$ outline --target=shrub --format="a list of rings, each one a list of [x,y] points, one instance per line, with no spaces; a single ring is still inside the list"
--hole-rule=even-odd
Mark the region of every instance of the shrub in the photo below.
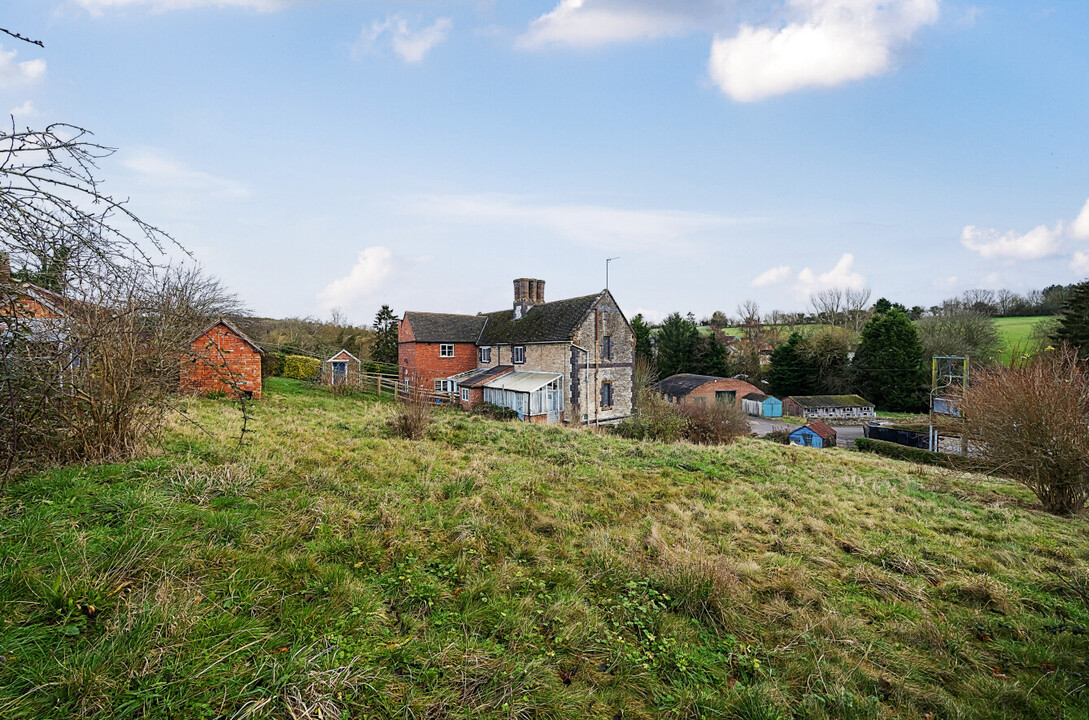
[[[672,442],[682,438],[687,424],[686,419],[678,414],[672,405],[656,394],[652,393],[641,394],[637,408],[632,417],[621,422],[615,429],[618,434],[629,438]]]
[[[281,352],[271,351],[267,351],[261,356],[262,372],[262,377],[275,377],[283,375],[285,360],[285,354]]]
[[[746,414],[737,407],[735,403],[725,402],[712,402],[705,404],[684,404],[677,406],[676,411],[685,421],[684,437],[691,442],[701,444],[728,444],[740,437],[749,435],[751,431]]]
[[[1078,359],[1077,351],[1067,345],[1059,350],[1037,356],[1019,367],[995,368],[982,372],[966,392],[960,407],[965,418],[969,440],[978,453],[1035,493],[1047,511],[1064,514],[1073,513],[1084,507],[1089,497],[1089,378],[1089,367]]]
[[[321,369],[321,361],[315,358],[298,355],[285,355],[282,370],[282,376],[287,378],[308,381],[316,381],[320,375]]]
[[[510,408],[503,407],[490,403],[483,403],[473,407],[469,412],[473,415],[482,416],[490,419],[504,421],[517,419],[518,415],[516,411]]]
[[[764,435],[762,439],[779,444],[786,445],[790,445],[790,432],[785,430],[775,430]]]
[[[422,439],[425,435],[432,418],[433,405],[428,395],[424,392],[419,383],[412,383],[407,394],[398,405],[396,413],[390,421],[390,426],[394,433],[400,437],[410,440]]]

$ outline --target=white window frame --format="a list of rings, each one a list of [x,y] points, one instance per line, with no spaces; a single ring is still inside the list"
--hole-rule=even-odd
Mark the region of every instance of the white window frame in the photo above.
[[[448,344],[444,343],[440,345],[440,352],[439,354],[440,358],[454,358],[454,344]]]
[[[479,352],[478,359],[479,363],[484,364],[491,364],[491,347],[489,346],[479,347]]]
[[[522,345],[520,346],[512,346],[511,353],[511,360],[512,364],[526,364],[526,346]]]
[[[461,388],[461,399],[466,402],[470,402],[470,392],[468,388]]]
[[[435,392],[450,393],[458,393],[458,386],[456,381],[448,379],[436,379],[434,382],[434,388]]]

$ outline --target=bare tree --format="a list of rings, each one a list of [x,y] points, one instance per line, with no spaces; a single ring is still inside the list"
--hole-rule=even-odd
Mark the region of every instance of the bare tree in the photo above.
[[[869,316],[868,309],[870,303],[871,291],[869,287],[858,289],[846,289],[844,293],[845,329],[853,330],[856,334],[860,332]]]
[[[1078,360],[1076,351],[1068,346],[1036,357],[1020,367],[988,369],[979,375],[964,397],[960,409],[965,418],[970,440],[985,458],[1031,490],[1049,511],[1066,514],[1081,510],[1089,499],[1089,404],[1089,368]]]
[[[844,291],[839,288],[830,288],[817,291],[810,295],[809,302],[819,322],[838,327],[843,326],[842,320],[845,307]]]

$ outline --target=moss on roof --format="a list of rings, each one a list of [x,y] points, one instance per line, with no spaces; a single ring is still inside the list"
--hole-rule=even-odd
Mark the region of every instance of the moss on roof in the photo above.
[[[485,321],[483,316],[419,312],[405,312],[405,318],[410,324],[416,342],[435,343],[476,343]]]
[[[601,293],[547,303],[530,308],[522,319],[514,321],[512,309],[493,312],[481,316],[487,320],[479,339],[480,345],[516,344],[546,342],[563,342],[572,340],[579,324],[602,294]]]
[[[789,398],[805,408],[830,407],[874,407],[874,404],[857,395],[815,395],[813,396],[792,396]]]

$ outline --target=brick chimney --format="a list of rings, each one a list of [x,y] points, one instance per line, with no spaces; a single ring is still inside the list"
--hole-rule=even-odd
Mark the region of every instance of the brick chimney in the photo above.
[[[523,318],[531,307],[544,303],[544,296],[545,280],[525,278],[514,279],[514,319],[518,320]]]

